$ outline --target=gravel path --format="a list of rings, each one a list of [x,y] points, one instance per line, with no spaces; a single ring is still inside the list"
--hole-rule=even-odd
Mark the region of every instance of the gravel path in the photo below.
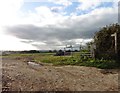
[[[91,67],[77,66],[54,66],[41,63],[42,64],[33,64],[25,62],[21,62],[20,60],[10,59],[4,58],[2,62],[2,67],[3,72],[2,79],[3,79],[2,83],[3,91],[117,91],[118,89],[118,70],[103,70]]]

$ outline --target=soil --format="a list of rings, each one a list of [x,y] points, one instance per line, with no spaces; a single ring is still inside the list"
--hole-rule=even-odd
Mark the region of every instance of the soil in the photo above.
[[[2,90],[5,91],[118,91],[118,70],[116,69],[109,70],[95,68],[93,67],[75,66],[69,66],[71,65],[65,66],[55,66],[47,64],[42,63],[38,64],[33,64],[30,62],[25,62],[18,59],[3,58],[2,61]]]

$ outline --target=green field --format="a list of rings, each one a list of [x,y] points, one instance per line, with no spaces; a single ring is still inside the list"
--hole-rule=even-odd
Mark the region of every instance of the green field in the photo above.
[[[74,52],[72,57],[71,55],[69,56],[54,56],[55,53],[36,53],[30,54],[32,53],[20,54],[12,54],[4,56],[1,57],[6,58],[13,58],[19,60],[25,61],[26,60],[31,60],[38,63],[40,62],[47,63],[51,63],[56,66],[61,65],[72,65],[83,66],[87,66],[101,68],[106,69],[117,68],[120,66],[114,61],[116,60],[106,60],[100,59],[102,60],[95,59],[84,57],[85,58],[80,57],[80,53],[78,52]]]

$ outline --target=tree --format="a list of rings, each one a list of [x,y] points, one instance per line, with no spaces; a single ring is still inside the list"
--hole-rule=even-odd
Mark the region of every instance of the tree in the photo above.
[[[120,57],[120,32],[119,28],[120,30],[120,25],[116,23],[117,24],[111,24],[113,25],[106,26],[100,29],[100,31],[95,33],[94,40],[95,46],[96,44],[96,53],[98,58],[113,59],[115,58],[115,44],[114,46],[115,42],[115,41],[113,37],[111,37],[111,34],[114,34],[117,30],[117,34],[118,38],[117,36],[118,43],[117,41],[118,50],[118,54]]]
[[[49,50],[49,53],[52,53],[52,50]]]

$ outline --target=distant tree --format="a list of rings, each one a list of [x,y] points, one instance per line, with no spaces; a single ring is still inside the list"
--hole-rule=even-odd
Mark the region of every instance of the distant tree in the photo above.
[[[74,49],[74,52],[78,52],[77,48],[75,51]]]
[[[54,53],[58,52],[56,51],[58,50],[53,50]]]
[[[49,50],[49,53],[52,53],[52,50]]]
[[[21,53],[40,53],[40,51],[36,50],[31,50],[27,51],[21,51]]]
[[[71,52],[70,48],[69,50],[66,50],[66,52]]]
[[[64,51],[60,50],[57,52],[56,52],[55,56],[63,56],[64,55]]]
[[[37,50],[31,50],[29,51],[27,52],[29,53],[41,53]]]

